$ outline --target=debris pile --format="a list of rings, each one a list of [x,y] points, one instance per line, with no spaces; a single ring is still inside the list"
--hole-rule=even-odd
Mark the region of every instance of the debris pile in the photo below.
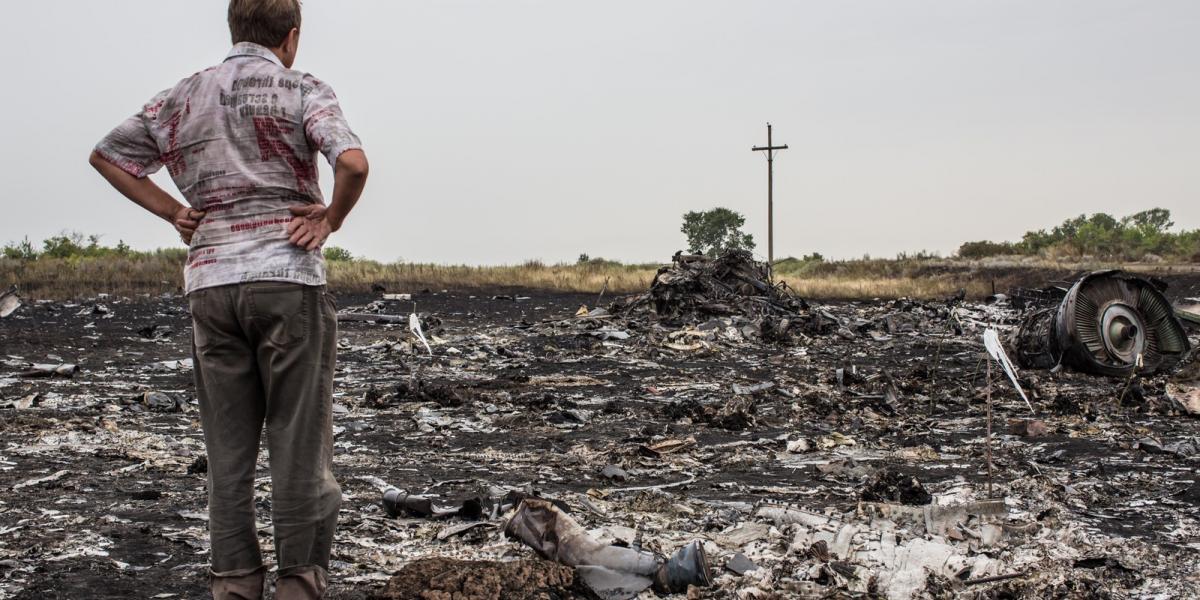
[[[751,336],[769,340],[786,338],[790,329],[808,322],[808,305],[783,285],[772,282],[768,265],[755,261],[751,253],[745,250],[735,250],[716,258],[678,253],[674,256],[672,264],[660,268],[646,293],[628,300],[615,308],[622,312],[649,310],[662,322],[672,325],[697,325],[711,329],[721,325],[716,319],[733,317],[731,324]]]

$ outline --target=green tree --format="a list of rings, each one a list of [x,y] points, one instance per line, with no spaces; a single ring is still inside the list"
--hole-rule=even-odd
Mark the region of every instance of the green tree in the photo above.
[[[683,223],[681,230],[687,238],[690,253],[716,256],[731,250],[752,250],[755,246],[752,235],[740,231],[745,221],[742,215],[729,209],[719,207],[704,211],[691,211],[683,215]]]
[[[10,243],[5,245],[2,252],[5,258],[20,260],[33,260],[37,258],[39,253],[30,242],[26,235],[22,242],[16,243]]]
[[[1105,213],[1096,213],[1079,225],[1074,234],[1074,244],[1081,254],[1099,256],[1111,256],[1119,253],[1118,244],[1120,239],[1121,225],[1114,217]]]
[[[328,261],[352,261],[354,257],[349,251],[343,248],[334,246],[328,246],[323,251],[324,258]]]
[[[1121,242],[1123,253],[1128,258],[1140,258],[1149,253],[1159,255],[1171,253],[1176,250],[1177,237],[1168,231],[1174,224],[1171,220],[1170,210],[1155,208],[1130,215],[1121,220],[1122,231]]]
[[[1035,230],[1025,233],[1021,241],[1015,244],[984,241],[964,243],[958,251],[959,257],[972,258],[992,255],[1011,249],[1011,253],[1035,255],[1041,254],[1053,257],[1088,255],[1107,260],[1136,260],[1151,254],[1166,258],[1194,260],[1200,248],[1200,230],[1170,231],[1174,226],[1169,209],[1153,208],[1117,219],[1106,213],[1096,213],[1067,219],[1050,230]]]
[[[1029,231],[1024,234],[1021,241],[1018,244],[1023,254],[1036,254],[1053,244],[1053,236],[1044,230]]]
[[[1167,209],[1157,208],[1153,208],[1130,215],[1122,219],[1122,225],[1135,227],[1149,233],[1150,232],[1161,234],[1166,233],[1174,224],[1171,218],[1171,212]]]
[[[64,232],[58,235],[49,237],[43,241],[43,250],[42,255],[49,258],[72,258],[86,256],[95,251],[99,241],[99,236],[95,235],[90,236],[85,246],[85,237],[77,232]]]

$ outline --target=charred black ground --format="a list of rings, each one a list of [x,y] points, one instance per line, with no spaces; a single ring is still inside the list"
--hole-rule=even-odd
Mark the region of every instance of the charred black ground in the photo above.
[[[731,316],[664,322],[633,316],[580,320],[575,313],[595,296],[522,292],[497,295],[418,291],[413,297],[435,349],[431,358],[401,324],[342,323],[337,381],[337,468],[345,494],[333,571],[333,598],[440,598],[478,584],[466,597],[505,597],[504,579],[527,576],[553,598],[580,593],[554,565],[502,567],[522,574],[496,576],[496,560],[535,557],[526,547],[502,537],[494,520],[389,518],[374,477],[415,493],[438,496],[445,505],[517,489],[562,501],[582,523],[620,540],[626,528],[641,528],[645,546],[665,554],[695,538],[708,541],[718,583],[697,597],[732,598],[759,589],[765,597],[856,594],[869,587],[850,560],[806,540],[793,521],[762,508],[819,513],[849,522],[863,501],[909,507],[989,498],[985,453],[986,371],[979,334],[988,323],[1011,329],[1021,313],[1006,305],[906,301],[814,303],[803,309],[820,327],[789,326],[788,340],[777,340],[778,320],[755,337]],[[189,319],[182,297],[96,298],[74,303],[30,302],[1,322],[0,383],[0,598],[202,597],[205,587],[204,461],[188,359]],[[930,574],[921,593],[947,597],[1099,597],[1161,593],[1178,598],[1200,592],[1195,573],[1200,544],[1197,422],[1179,396],[1191,384],[1162,376],[1135,381],[1026,369],[1020,379],[1037,411],[1032,415],[997,370],[993,372],[994,423],[992,497],[1007,499],[1001,542],[947,538],[969,558],[994,560],[1007,580],[988,582]],[[78,363],[74,377],[23,378],[31,363]],[[270,548],[269,485],[265,468],[258,488],[264,546]],[[739,552],[762,568],[739,577],[724,567]],[[377,303],[373,309],[402,316],[412,310],[412,301]],[[368,307],[379,295],[340,297],[342,307]],[[421,557],[451,562],[423,562],[387,587],[390,576]],[[1175,281],[1168,295],[1194,295],[1195,281]],[[447,569],[478,570],[480,579],[447,577]]]

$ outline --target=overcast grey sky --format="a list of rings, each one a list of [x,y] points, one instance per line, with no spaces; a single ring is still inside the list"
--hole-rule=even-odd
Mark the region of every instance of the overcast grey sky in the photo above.
[[[965,239],[1007,239],[1087,211],[1121,214],[1155,206],[1170,208],[1180,226],[1200,228],[1200,3],[1193,0],[829,1],[743,0],[473,1],[307,0],[298,67],[333,84],[372,161],[371,181],[360,205],[330,243],[376,259],[486,264],[572,260],[581,253],[625,260],[661,261],[683,246],[679,217],[687,210],[724,206],[740,211],[766,254],[766,161],[749,147],[765,142],[765,121],[775,123],[776,141],[791,145],[776,161],[776,255],[886,256],[921,249],[951,252]],[[66,1],[6,4],[0,24],[0,49],[7,58],[0,104],[6,136],[0,150],[5,185],[0,240],[39,239],[68,228],[145,248],[178,244],[174,231],[113,192],[85,163],[92,144],[156,92],[223,58],[229,44],[224,1]],[[327,167],[321,175],[327,195],[332,181]],[[174,192],[164,170],[155,179]]]

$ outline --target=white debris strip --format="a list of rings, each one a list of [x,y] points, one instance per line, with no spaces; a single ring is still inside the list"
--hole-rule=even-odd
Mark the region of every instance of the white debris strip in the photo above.
[[[13,486],[11,489],[15,491],[59,480],[71,472],[67,470],[61,470],[43,477],[31,479],[21,482]]]
[[[431,357],[433,355],[432,350],[423,332],[420,320],[415,312],[409,316],[409,329],[422,343]]]
[[[992,328],[989,328],[984,331],[983,336],[984,344],[987,351],[992,358],[998,362],[1021,397],[1025,402],[1031,413],[1036,413],[1033,407],[1017,379],[1016,372],[1016,368],[1008,357],[1000,341],[999,336],[996,330]]]

